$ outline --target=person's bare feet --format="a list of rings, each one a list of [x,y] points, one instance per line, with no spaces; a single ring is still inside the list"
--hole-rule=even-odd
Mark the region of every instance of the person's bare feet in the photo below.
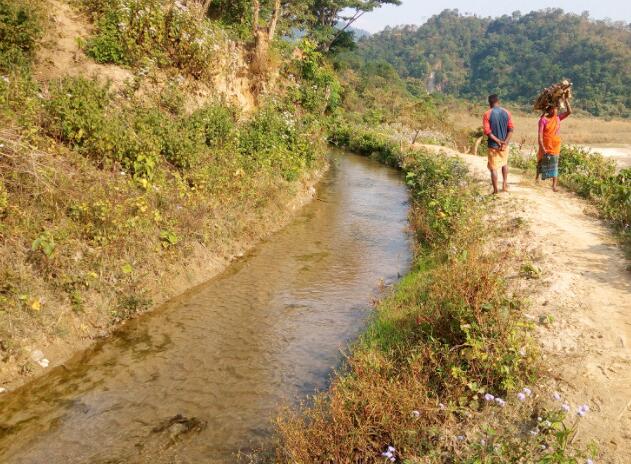
[[[553,192],[557,192],[560,190],[556,187],[554,187],[552,188]]]

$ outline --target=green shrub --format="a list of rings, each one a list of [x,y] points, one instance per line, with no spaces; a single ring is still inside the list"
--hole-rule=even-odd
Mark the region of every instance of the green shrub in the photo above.
[[[562,146],[559,162],[559,181],[568,188],[582,196],[591,200],[598,208],[603,218],[610,221],[621,232],[623,241],[631,243],[631,168],[624,169],[617,173],[615,162],[580,146]],[[519,167],[533,171],[536,167],[536,159],[533,155],[528,157],[515,153],[511,153],[511,163]]]
[[[214,60],[218,44],[223,38],[209,21],[201,20],[178,2],[164,2],[160,0],[117,0],[110,2],[84,0],[84,8],[91,12],[96,19],[96,34],[86,43],[86,52],[98,62],[137,65],[147,58],[153,60],[160,67],[175,67],[197,78],[207,76],[210,70],[210,65]]]
[[[101,85],[95,81],[82,78],[66,78],[52,86],[51,97],[45,104],[45,127],[49,135],[69,145],[84,155],[95,159],[100,166],[116,161],[135,177],[149,180],[153,178],[160,153],[160,141],[156,138],[153,128],[141,124],[134,114],[127,115],[122,111],[118,111],[108,108],[110,97],[107,85]]]
[[[90,39],[85,46],[86,53],[99,63],[131,64],[131,59],[124,45],[119,28],[122,20],[122,15],[119,10],[107,10],[97,23],[98,34]]]
[[[110,100],[108,86],[103,86],[92,80],[79,77],[75,78],[68,77],[51,85],[51,94],[50,99],[46,101],[44,126],[50,136],[66,143],[75,148],[83,148],[94,139],[99,137],[100,133],[107,124],[105,110]]]
[[[342,87],[334,71],[324,61],[321,53],[317,51],[317,44],[308,40],[304,40],[300,45],[303,55],[298,64],[302,81],[300,89],[300,103],[306,110],[318,113],[323,113],[326,111],[333,111],[340,106],[342,99]]]
[[[249,163],[247,167],[252,173],[262,168],[277,172],[287,180],[295,180],[300,172],[306,167],[311,165],[316,157],[316,149],[304,127],[299,124],[292,113],[272,106],[268,106],[259,111],[254,118],[240,129],[238,143],[240,152]]]
[[[608,160],[601,155],[592,153],[586,148],[576,146],[563,146],[559,162],[559,175],[568,186],[581,195],[589,198],[603,195],[603,190],[615,175],[615,164],[612,160]]]
[[[631,238],[631,168],[624,169],[617,173],[615,162],[581,147],[571,146],[564,146],[562,149],[559,164],[560,181],[574,191],[581,195],[594,201],[605,219],[610,220],[624,234],[627,239]]]
[[[43,31],[41,4],[34,0],[0,0],[0,71],[10,70],[13,66],[25,66],[30,63],[34,55],[39,40]]]
[[[211,148],[223,147],[228,143],[235,133],[235,116],[234,111],[227,107],[219,105],[211,105],[200,109],[193,113],[189,121],[189,125],[197,130],[201,130],[204,135],[204,141],[207,146]]]

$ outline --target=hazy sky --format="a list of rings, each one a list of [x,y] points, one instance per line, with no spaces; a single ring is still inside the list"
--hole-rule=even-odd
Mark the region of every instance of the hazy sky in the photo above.
[[[388,25],[392,26],[402,24],[422,24],[431,16],[438,13],[444,9],[459,9],[461,13],[475,13],[481,16],[498,16],[518,10],[524,13],[534,10],[552,7],[561,8],[569,12],[581,13],[588,10],[591,17],[599,19],[608,18],[615,20],[621,20],[631,24],[631,0],[559,0],[552,2],[545,0],[516,0],[504,2],[500,0],[445,0],[441,1],[421,0],[403,0],[403,4],[398,7],[388,6],[366,15],[356,23],[356,27],[372,32],[376,32]]]

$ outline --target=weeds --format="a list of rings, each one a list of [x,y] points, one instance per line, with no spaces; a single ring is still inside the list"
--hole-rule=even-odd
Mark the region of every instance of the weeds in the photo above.
[[[113,1],[95,0],[84,0],[81,5],[95,18],[96,34],[88,40],[85,46],[87,54],[100,63],[111,63],[127,65],[139,65],[143,60],[150,59],[160,67],[174,67],[196,78],[209,77],[212,72],[212,63],[216,61],[218,53],[225,38],[219,29],[215,28],[210,21],[200,19],[195,12],[178,2],[164,2],[160,0],[119,0]]]
[[[529,334],[530,325],[522,317],[523,302],[509,293],[504,280],[506,252],[488,251],[485,246],[488,235],[498,235],[482,218],[487,202],[469,181],[464,166],[456,159],[432,155],[419,150],[405,151],[390,141],[387,135],[338,125],[331,135],[332,142],[403,169],[412,197],[412,224],[417,235],[419,249],[414,270],[404,278],[395,291],[378,305],[375,317],[365,334],[354,346],[343,371],[336,376],[328,393],[316,396],[312,404],[299,412],[285,414],[278,422],[280,440],[276,462],[322,463],[383,462],[431,463],[452,462],[472,463],[493,462],[510,463],[528,458],[528,462],[572,463],[580,453],[570,450],[563,422],[545,413],[546,430],[539,426],[536,438],[519,429],[532,421],[533,410],[522,405],[533,392],[524,386],[536,380],[538,371],[537,349]]]
[[[620,234],[627,248],[631,246],[631,167],[616,172],[615,162],[580,146],[567,146],[562,147],[559,163],[559,180],[562,185],[590,200],[596,205],[602,217],[610,222]],[[525,157],[515,153],[511,160],[516,166],[533,171],[536,167],[536,161],[534,156]]]
[[[41,11],[37,2],[32,0],[0,0],[0,71],[8,71],[15,67],[26,67],[32,61],[37,44],[43,32],[43,21]]]

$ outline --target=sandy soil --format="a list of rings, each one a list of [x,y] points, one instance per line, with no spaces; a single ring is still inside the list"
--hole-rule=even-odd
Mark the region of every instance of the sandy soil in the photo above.
[[[548,376],[556,390],[575,407],[588,403],[592,411],[580,421],[577,439],[586,444],[595,439],[602,454],[600,462],[623,464],[631,463],[631,273],[628,269],[629,265],[611,233],[603,223],[590,214],[590,205],[568,192],[553,193],[549,184],[538,184],[513,173],[510,177],[510,193],[501,195],[500,199],[507,204],[507,214],[525,219],[528,226],[526,238],[528,245],[527,253],[542,271],[542,277],[530,284],[530,311],[528,316],[537,321],[541,321],[552,316],[553,323],[539,324],[537,329],[544,355],[551,369]],[[485,180],[489,177],[485,158],[451,152],[464,158],[478,179]],[[432,149],[446,151],[442,147]]]

